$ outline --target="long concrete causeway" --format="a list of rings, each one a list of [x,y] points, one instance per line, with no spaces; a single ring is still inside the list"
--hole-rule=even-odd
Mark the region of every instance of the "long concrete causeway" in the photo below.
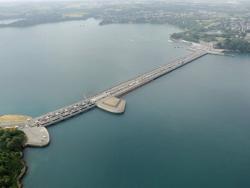
[[[95,95],[70,105],[48,113],[38,117],[32,119],[28,119],[23,123],[16,125],[17,128],[21,130],[26,134],[27,138],[26,146],[30,146],[41,147],[48,145],[50,141],[50,137],[46,127],[60,122],[96,107],[100,108],[113,113],[122,113],[125,109],[125,100],[117,98],[125,94],[138,88],[154,80],[191,62],[208,54],[222,54],[214,50],[209,47],[204,47],[196,50],[192,53],[184,57],[175,60],[165,65],[163,65],[153,70],[140,75],[134,78],[119,84]]]
[[[90,109],[96,107],[98,101],[111,97],[119,97],[144,85],[164,75],[185,65],[199,58],[208,54],[209,52],[206,50],[199,50],[182,58],[180,58],[175,60],[165,65],[159,67],[149,72],[147,72],[134,78],[119,84],[96,95],[90,97],[86,99],[70,105],[48,113],[43,115],[27,121],[25,127],[46,127],[50,125],[58,123],[66,119],[73,117]]]

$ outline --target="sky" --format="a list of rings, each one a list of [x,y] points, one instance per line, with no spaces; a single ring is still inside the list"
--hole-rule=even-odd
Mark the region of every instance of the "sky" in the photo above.
[[[78,1],[96,1],[94,0],[0,0],[0,2],[28,2],[26,1],[34,2],[38,1],[42,2],[43,1],[73,1],[71,2]],[[201,1],[207,2],[210,1],[219,1],[217,0],[198,0]],[[182,1],[180,0],[160,0],[163,1]],[[198,1],[196,0],[182,0],[185,1]],[[100,1],[111,1],[109,0],[97,0]],[[116,1],[127,1],[125,0],[113,0]],[[236,2],[240,0],[230,0],[232,1],[236,1]],[[153,0],[144,0],[147,1],[155,1]],[[218,0],[220,1],[224,1],[224,2],[227,0]]]
[[[84,2],[88,1],[86,2],[101,1],[99,2],[104,1],[102,2],[109,1],[113,1],[111,0],[4,0],[0,0],[0,4],[2,2],[41,2],[45,1],[49,2],[54,1],[66,1],[70,2],[71,1],[71,2],[78,1]],[[177,1],[178,2],[182,1],[189,2],[215,2],[219,3],[217,2],[225,3],[227,2],[236,3],[240,1],[248,1],[246,0],[161,0],[159,1],[173,2]],[[126,0],[113,0],[114,1],[128,1]],[[155,1],[153,0],[143,0],[146,1]],[[130,2],[133,2],[133,0],[130,0]],[[139,0],[134,0],[137,1]]]

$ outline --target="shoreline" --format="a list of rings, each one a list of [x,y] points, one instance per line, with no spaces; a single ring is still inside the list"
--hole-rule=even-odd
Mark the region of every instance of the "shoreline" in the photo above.
[[[170,40],[176,43],[181,43],[185,45],[189,45],[191,47],[195,45],[204,45],[201,43],[212,44],[214,45],[214,42],[206,42],[200,41],[198,42],[188,41],[181,38],[180,39],[176,39],[171,36],[170,35]],[[233,55],[234,57],[234,54],[250,54],[247,52],[242,52],[238,50],[231,50],[223,48],[218,48],[214,47],[214,50],[220,53],[226,53],[223,55],[229,55],[229,56]]]
[[[27,138],[24,132],[15,128],[0,128],[0,132],[1,140],[2,140],[0,150],[1,161],[6,161],[3,163],[1,163],[1,168],[3,173],[1,177],[3,181],[1,181],[0,186],[1,187],[16,187],[21,188],[23,187],[22,183],[22,179],[26,173],[27,172],[27,168],[26,163],[24,159],[24,155],[25,145]]]
[[[22,180],[27,172],[28,168],[28,166],[27,166],[23,156],[24,154],[24,152],[22,152],[22,159],[21,163],[23,164],[23,168],[22,168],[20,173],[17,178],[17,187],[19,188],[23,188],[23,185]]]
[[[25,131],[21,129],[19,129],[19,124],[20,124],[29,119],[32,119],[32,117],[24,115],[16,115],[18,114],[12,115],[8,114],[6,115],[0,115],[0,129],[7,131],[15,131],[19,130],[20,131],[24,134],[25,138],[25,140],[23,144],[22,143],[22,148],[20,152],[20,159],[19,159],[21,166],[20,172],[16,174],[15,178],[16,180],[16,184],[17,188],[23,188],[23,185],[22,180],[27,172],[28,168],[27,164],[26,166],[26,162],[24,159],[24,151],[28,145],[29,137]]]

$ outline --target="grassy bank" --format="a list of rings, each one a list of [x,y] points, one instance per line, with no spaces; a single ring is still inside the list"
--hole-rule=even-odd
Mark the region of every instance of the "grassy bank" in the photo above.
[[[19,187],[19,183],[18,183],[20,176],[20,174],[22,174],[25,167],[24,163],[22,159],[23,144],[24,144],[26,139],[25,134],[21,131],[13,129],[0,129],[0,187],[3,188],[14,188]]]

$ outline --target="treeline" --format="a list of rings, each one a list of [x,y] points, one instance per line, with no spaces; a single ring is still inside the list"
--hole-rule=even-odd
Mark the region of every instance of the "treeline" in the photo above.
[[[87,17],[82,16],[82,17],[71,18],[63,17],[63,15],[54,13],[56,14],[35,15],[30,16],[22,17],[24,19],[21,19],[15,22],[8,24],[0,24],[0,28],[9,27],[27,27],[41,24],[50,23],[54,23],[68,21],[79,20],[83,20],[87,18]]]
[[[26,138],[24,133],[22,131],[16,130],[12,130],[0,129],[0,187],[3,188],[16,188],[18,187],[17,182],[18,177],[24,165],[22,161],[22,154],[23,146],[25,142]]]
[[[197,34],[186,32],[182,32],[178,33],[173,33],[171,36],[171,38],[178,40],[180,40],[180,39],[192,42],[196,42],[198,43],[200,39],[200,36]]]
[[[226,39],[223,41],[218,43],[217,46],[219,48],[226,49],[232,51],[240,52],[245,53],[249,53],[250,51],[250,42],[247,41],[243,39],[237,38],[234,38],[230,39]]]
[[[187,31],[185,32],[175,33],[171,35],[172,38],[177,40],[181,39],[192,42],[197,42],[197,43],[201,40],[207,42],[214,41],[216,40],[216,36],[212,35],[208,35],[204,33],[196,32]]]

